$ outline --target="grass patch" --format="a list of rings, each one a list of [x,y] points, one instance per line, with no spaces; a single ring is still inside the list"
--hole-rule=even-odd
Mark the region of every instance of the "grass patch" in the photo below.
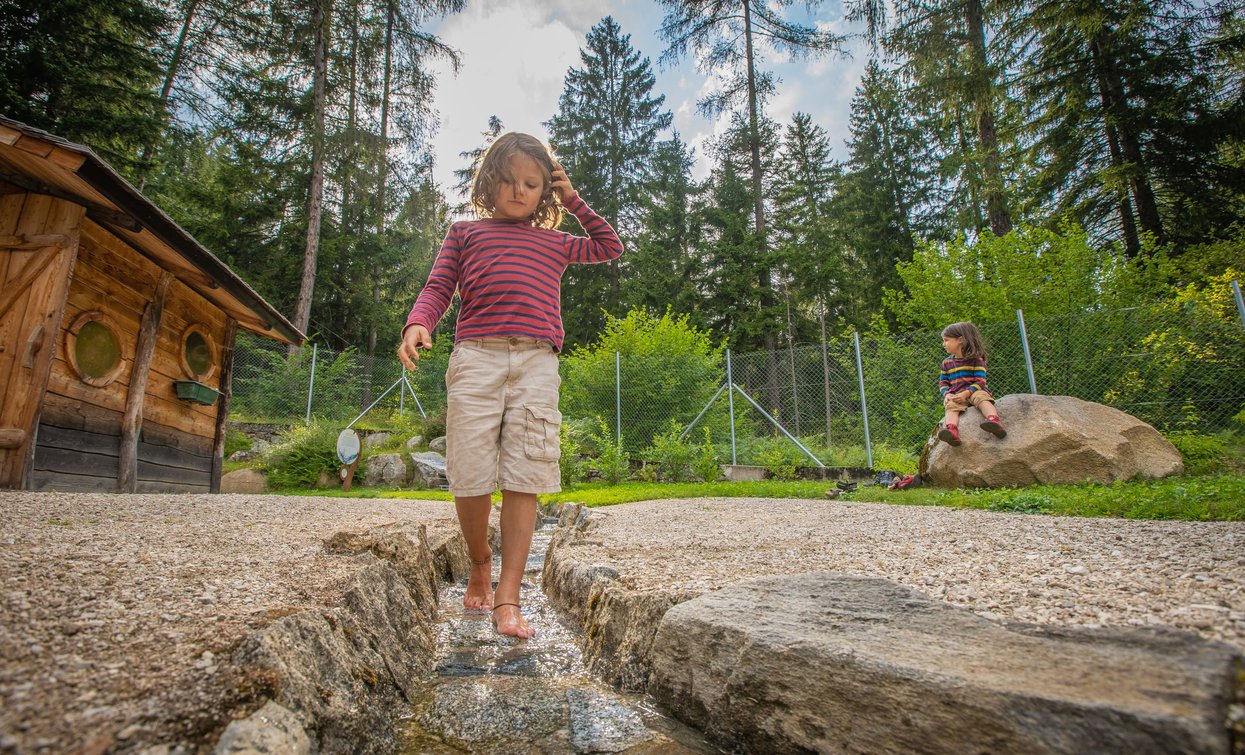
[[[1245,475],[1186,476],[1155,481],[1122,482],[1106,485],[1089,483],[993,489],[945,489],[925,487],[893,492],[876,486],[864,487],[840,497],[841,501],[917,505],[934,505],[1014,513],[1062,516],[1109,517],[1144,520],[1245,521]],[[669,483],[628,482],[613,486],[600,482],[576,485],[560,493],[540,496],[543,503],[572,502],[594,507],[649,500],[734,497],[824,499],[825,491],[834,486],[833,481],[787,481],[768,480],[756,482]],[[444,491],[355,488],[345,494],[339,489],[322,488],[279,491],[287,495],[453,501],[453,496]]]
[[[648,500],[706,497],[822,498],[833,482],[824,481],[789,481],[765,480],[757,482],[661,483],[643,482],[628,482],[613,486],[600,482],[577,485],[559,493],[540,496],[545,503],[574,502],[593,507]]]
[[[1219,475],[1200,477],[1182,477],[1148,481],[1120,482],[1107,485],[1088,483],[1069,485],[1044,485],[1019,488],[982,489],[959,489],[919,488],[902,491],[890,491],[878,488],[863,488],[844,497],[845,500],[924,505],[937,505],[1005,512],[1065,516],[1110,517],[1145,520],[1245,521],[1245,475]]]

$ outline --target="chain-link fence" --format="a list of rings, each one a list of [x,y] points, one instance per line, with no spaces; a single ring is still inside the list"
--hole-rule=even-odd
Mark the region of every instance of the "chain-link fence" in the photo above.
[[[691,443],[713,442],[740,463],[762,463],[779,452],[790,461],[872,465],[879,449],[918,449],[943,414],[936,381],[943,353],[939,331],[901,333],[848,334],[813,344],[751,354],[601,353],[563,358],[563,414],[586,433],[621,437],[626,450],[641,457],[659,435],[687,431]],[[1016,392],[1067,395],[1116,407],[1165,431],[1217,432],[1245,421],[1245,307],[1235,283],[1228,295],[1108,311],[1086,312],[1041,319],[978,323],[989,348],[989,384],[997,397]],[[306,347],[292,354],[256,337],[238,337],[232,408],[233,420],[288,424],[306,422],[312,417],[347,424],[367,409],[368,424],[378,425],[416,412],[434,414],[444,407],[448,348],[440,343],[402,383],[403,372],[396,361]]]

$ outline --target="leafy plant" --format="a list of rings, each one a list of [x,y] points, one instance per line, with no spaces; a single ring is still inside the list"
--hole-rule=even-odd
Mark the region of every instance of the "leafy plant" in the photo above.
[[[716,447],[713,443],[709,429],[703,427],[704,441],[699,447],[692,462],[692,470],[696,479],[708,483],[716,481],[720,473],[719,458]]]
[[[315,486],[322,472],[332,473],[340,466],[336,454],[336,442],[340,430],[333,425],[313,422],[309,427],[297,426],[283,434],[278,442],[271,446],[265,455],[261,467],[267,476],[268,482],[274,489],[300,487],[307,488]]]
[[[588,468],[588,462],[581,460],[582,434],[583,430],[581,425],[573,422],[563,422],[560,429],[560,452],[559,465],[562,486],[569,486],[582,481],[587,478]]]
[[[773,445],[761,452],[759,462],[770,474],[773,478],[782,481],[788,481],[796,479],[796,463],[790,451],[781,446]]]
[[[616,485],[627,479],[630,472],[630,459],[621,442],[615,442],[613,434],[605,421],[597,416],[598,430],[591,436],[598,450],[598,454],[596,458],[589,462],[590,466],[598,472],[605,481],[612,485]]]
[[[239,451],[250,450],[253,446],[253,442],[252,438],[236,428],[232,427],[227,427],[223,455],[226,460],[233,454]]]
[[[1227,440],[1223,437],[1200,434],[1188,431],[1180,431],[1167,434],[1167,438],[1179,451],[1185,464],[1187,474],[1207,474],[1222,470],[1226,465]]]
[[[659,477],[670,482],[683,482],[689,478],[694,455],[694,450],[680,438],[684,427],[675,420],[671,420],[669,430],[654,437],[648,453],[649,458],[656,463]]]

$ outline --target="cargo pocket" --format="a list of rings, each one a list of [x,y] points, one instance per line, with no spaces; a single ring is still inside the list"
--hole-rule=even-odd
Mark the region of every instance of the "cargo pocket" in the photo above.
[[[558,410],[551,407],[530,405],[525,407],[526,413],[525,452],[528,459],[542,461],[557,461],[560,457],[560,430],[562,415]]]

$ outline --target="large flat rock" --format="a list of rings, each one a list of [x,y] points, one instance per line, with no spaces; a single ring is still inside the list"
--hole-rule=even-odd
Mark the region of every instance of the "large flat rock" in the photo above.
[[[1238,657],[1235,647],[1171,630],[1087,630],[999,624],[881,579],[824,572],[750,580],[680,604],[664,613],[653,644],[649,691],[676,715],[736,749],[753,752],[792,752],[1227,753],[1231,744],[1225,724]]]

